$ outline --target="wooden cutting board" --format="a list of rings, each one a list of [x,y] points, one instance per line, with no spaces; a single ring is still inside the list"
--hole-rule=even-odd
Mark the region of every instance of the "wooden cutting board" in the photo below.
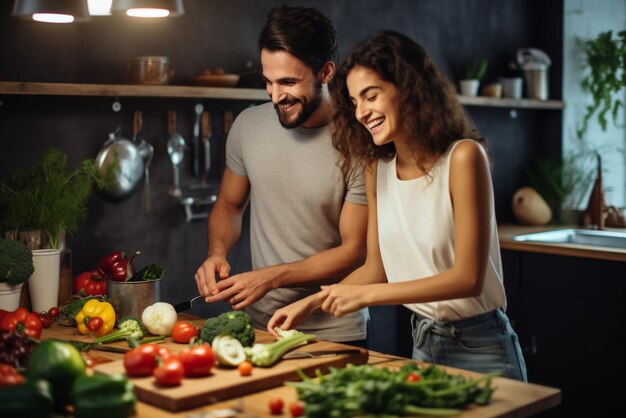
[[[161,387],[156,385],[153,377],[135,378],[130,378],[134,385],[136,395],[139,400],[170,411],[179,411],[213,403],[283,385],[285,381],[294,380],[300,380],[297,373],[298,368],[308,375],[313,376],[318,368],[324,373],[328,372],[329,367],[342,367],[349,363],[356,364],[362,364],[367,362],[368,356],[367,350],[361,349],[360,354],[348,355],[344,354],[331,357],[325,357],[309,359],[296,359],[282,360],[270,368],[255,367],[251,376],[240,376],[237,369],[229,368],[215,367],[210,376],[199,378],[185,378],[180,386],[174,387]],[[336,343],[326,342],[315,342],[298,348],[297,351],[305,351],[353,349],[354,347]],[[124,373],[123,360],[119,360],[94,366],[94,372],[108,375]],[[172,343],[163,344],[174,351],[180,350],[184,345]],[[258,338],[266,342],[268,338]]]

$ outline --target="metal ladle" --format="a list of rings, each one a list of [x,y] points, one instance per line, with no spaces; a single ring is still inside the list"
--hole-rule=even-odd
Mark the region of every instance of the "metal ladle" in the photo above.
[[[149,169],[154,153],[154,147],[142,137],[138,136],[143,128],[143,119],[141,111],[135,111],[134,118],[134,142],[140,141],[137,146],[139,154],[144,159],[144,210],[146,214],[151,213],[151,195],[150,190]]]
[[[178,198],[182,197],[182,192],[180,188],[179,173],[179,166],[183,159],[186,146],[184,138],[176,132],[176,111],[168,111],[168,121],[170,136],[167,143],[167,151],[171,162],[173,166],[173,174],[174,176],[173,183],[168,192],[172,196]]]

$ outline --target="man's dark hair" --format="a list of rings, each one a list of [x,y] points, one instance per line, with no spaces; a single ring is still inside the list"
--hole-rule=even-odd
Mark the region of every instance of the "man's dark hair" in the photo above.
[[[335,61],[337,50],[337,34],[333,24],[328,18],[315,8],[281,6],[273,9],[268,13],[268,18],[259,38],[259,48],[271,51],[285,51],[302,61],[316,73],[329,61]]]

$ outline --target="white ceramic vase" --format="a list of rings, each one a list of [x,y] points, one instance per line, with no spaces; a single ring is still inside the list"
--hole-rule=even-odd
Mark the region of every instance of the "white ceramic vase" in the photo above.
[[[33,250],[33,259],[34,271],[28,281],[28,285],[32,307],[32,311],[37,312],[48,311],[50,308],[58,305],[59,282],[60,276],[60,258],[62,250],[58,249],[41,249],[39,250]]]
[[[21,290],[24,284],[22,283],[15,285],[11,285],[4,282],[0,282],[0,308],[10,312],[15,310],[19,307],[20,297]]]

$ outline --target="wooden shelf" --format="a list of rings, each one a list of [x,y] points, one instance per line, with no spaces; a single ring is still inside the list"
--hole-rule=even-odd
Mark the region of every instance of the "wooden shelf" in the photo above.
[[[216,99],[264,101],[269,100],[266,91],[262,89],[210,87],[185,86],[159,85],[87,84],[63,83],[17,82],[0,82],[0,94],[75,96],[125,97],[154,97]]]
[[[555,100],[521,99],[499,98],[485,97],[479,96],[475,97],[463,96],[459,96],[459,100],[463,105],[470,106],[495,107],[509,108],[546,109],[563,109],[565,105],[563,101]]]
[[[45,95],[68,96],[117,97],[157,97],[180,98],[217,99],[236,100],[263,101],[269,100],[267,92],[262,89],[210,87],[159,85],[103,84],[52,83],[0,81],[0,94],[17,95]],[[465,106],[535,109],[564,109],[564,102],[556,100],[516,99],[500,98],[459,96],[459,101]]]

